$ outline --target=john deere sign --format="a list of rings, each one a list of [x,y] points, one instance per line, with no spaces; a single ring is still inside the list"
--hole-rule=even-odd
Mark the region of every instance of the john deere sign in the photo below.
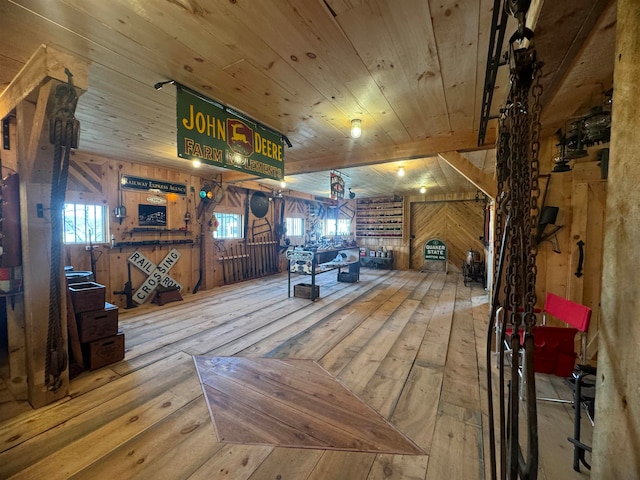
[[[425,260],[432,260],[447,261],[447,248],[444,242],[440,240],[436,239],[431,239],[425,243],[424,250],[424,256]]]
[[[197,159],[206,164],[242,171],[257,176],[279,180],[284,179],[284,152],[282,138],[275,133],[253,124],[180,86],[177,90],[177,142],[178,156],[182,158]]]

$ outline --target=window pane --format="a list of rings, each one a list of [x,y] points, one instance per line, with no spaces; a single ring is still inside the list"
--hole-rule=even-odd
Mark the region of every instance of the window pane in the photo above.
[[[217,231],[213,231],[213,238],[224,239],[232,239],[243,238],[243,219],[242,215],[223,213],[216,213],[215,215],[219,225]]]
[[[288,236],[304,236],[304,218],[286,218],[286,227]]]
[[[101,243],[106,242],[107,230],[106,221],[107,217],[106,212],[106,206],[100,205],[65,204],[63,212],[63,242],[69,244],[78,243],[82,244],[91,242],[96,243]]]
[[[326,222],[325,232],[324,234],[328,236],[335,236],[337,235],[342,236],[346,236],[350,235],[350,219],[339,219],[337,223],[338,228],[336,233],[336,219],[327,219]]]

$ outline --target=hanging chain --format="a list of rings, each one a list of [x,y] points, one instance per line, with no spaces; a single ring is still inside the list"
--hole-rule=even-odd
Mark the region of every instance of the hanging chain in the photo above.
[[[542,92],[542,88],[540,84],[541,73],[541,66],[538,62],[534,71],[534,81],[531,92],[533,101],[531,116],[530,189],[530,210],[528,230],[528,235],[527,278],[526,282],[529,287],[525,295],[525,322],[527,333],[531,333],[532,329],[536,322],[536,318],[534,310],[536,299],[535,289],[537,274],[536,258],[537,254],[536,232],[540,210],[539,201],[540,197],[539,176],[540,125],[540,99]]]
[[[534,309],[536,301],[535,287],[537,274],[536,263],[537,248],[535,238],[538,223],[540,191],[538,180],[539,170],[540,130],[541,65],[536,59],[536,54],[532,44],[527,48],[514,49],[514,35],[509,53],[511,86],[506,106],[501,112],[496,161],[497,187],[494,250],[494,280],[504,279],[503,292],[498,292],[493,303],[506,309],[504,323],[510,324],[511,336],[507,339],[513,351],[508,395],[504,388],[504,364],[500,359],[500,397],[504,400],[508,399],[508,409],[503,402],[500,407],[501,478],[534,480],[537,476],[538,455],[537,434],[537,414],[535,402],[535,379],[533,373],[533,328],[536,322]],[[527,418],[527,452],[524,456],[519,441],[522,435],[519,430],[520,390],[520,373],[525,377]],[[504,327],[503,336],[498,347],[503,355]]]

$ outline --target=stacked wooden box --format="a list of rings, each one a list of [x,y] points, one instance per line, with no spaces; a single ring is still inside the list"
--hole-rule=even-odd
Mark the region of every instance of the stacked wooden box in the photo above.
[[[87,367],[92,370],[122,360],[124,356],[124,334],[118,331],[118,307],[109,303],[105,302],[105,286],[92,282],[84,282],[69,285],[69,289],[78,329],[78,334],[82,347],[83,355]]]

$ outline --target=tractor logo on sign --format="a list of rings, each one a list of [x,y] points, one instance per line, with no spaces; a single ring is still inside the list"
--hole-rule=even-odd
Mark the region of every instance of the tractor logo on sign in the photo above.
[[[230,148],[236,153],[246,157],[250,156],[254,152],[253,135],[253,130],[243,122],[239,120],[231,118],[227,118],[227,142]]]

